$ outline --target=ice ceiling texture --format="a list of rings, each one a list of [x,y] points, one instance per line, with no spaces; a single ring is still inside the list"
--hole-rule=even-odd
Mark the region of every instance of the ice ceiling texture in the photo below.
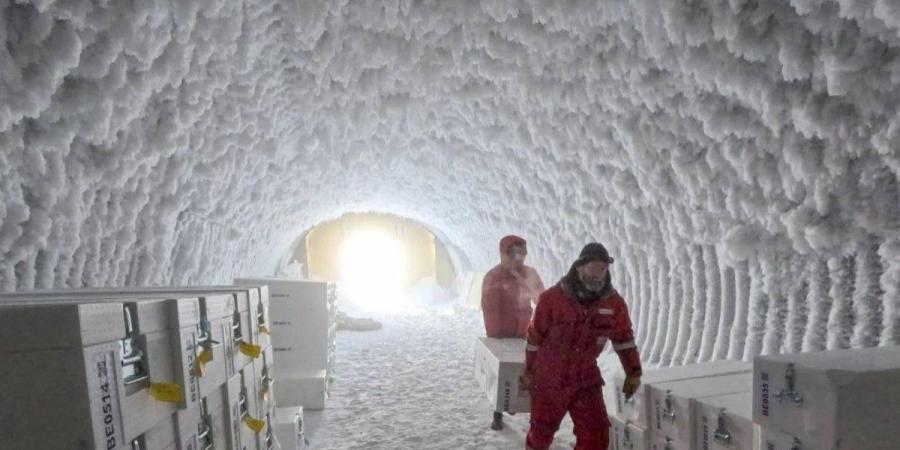
[[[14,1],[0,2],[0,188],[0,289],[8,291],[35,287],[227,282],[236,273],[273,273],[297,235],[323,221],[354,211],[390,212],[422,222],[462,253],[470,268],[485,269],[495,262],[497,238],[510,231],[530,239],[530,260],[550,283],[559,277],[587,240],[602,239],[616,256],[615,281],[630,302],[645,358],[666,365],[775,352],[900,343],[900,6],[889,0],[849,1],[528,1]]]

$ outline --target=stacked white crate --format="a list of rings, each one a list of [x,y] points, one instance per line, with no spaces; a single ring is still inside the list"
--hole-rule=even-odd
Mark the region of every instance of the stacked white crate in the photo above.
[[[712,398],[723,395],[750,392],[752,385],[752,372],[748,371],[739,373],[709,376],[673,381],[659,382],[649,386],[649,392],[651,442],[666,442],[670,450],[690,450],[697,448],[696,431],[697,426],[696,422],[697,414],[700,402],[705,398]],[[752,450],[753,440],[741,442],[733,441],[736,450]],[[750,427],[752,439],[752,424],[748,420],[746,424]]]
[[[308,443],[305,434],[305,427],[303,407],[288,407],[278,408],[275,412],[275,421],[277,442],[282,450],[303,450],[308,448]]]
[[[752,421],[752,391],[696,399],[697,403],[694,414],[696,447],[705,450],[755,449],[759,439],[759,429]]]
[[[642,383],[631,399],[625,399],[622,390],[625,378],[623,373],[619,373],[612,377],[612,390],[616,401],[608,407],[612,426],[610,432],[610,447],[614,449],[647,450],[661,445],[665,448],[665,436],[656,436],[651,429],[651,408],[650,399],[651,387],[663,383],[721,375],[748,373],[751,369],[751,364],[739,361],[724,360],[713,362],[649,370],[645,370],[641,379]],[[675,450],[670,442],[667,450]],[[656,442],[661,439],[663,443]]]
[[[6,448],[127,448],[123,419],[125,389],[121,365],[122,353],[120,342],[127,338],[121,302],[95,305],[48,305],[34,308],[0,307],[0,398],[0,407],[5,417],[0,423],[0,440]]]
[[[900,428],[897,424],[900,417],[900,346],[884,347],[756,357],[754,364],[753,419],[760,426],[761,448],[765,450],[883,450],[900,448]]]
[[[262,410],[251,357],[233,349],[240,345],[232,337],[241,334],[252,338],[249,298],[254,295],[248,288],[218,287],[219,294],[200,288],[112,289],[73,289],[0,295],[3,342],[16,342],[0,352],[12,351],[0,372],[0,400],[16,406],[12,419],[0,426],[0,443],[37,448],[68,448],[77,439],[79,448],[190,449],[217,447],[267,449],[265,434],[251,431],[250,426]],[[101,385],[108,391],[91,391],[86,383],[67,377],[71,372],[85,369],[71,355],[94,351],[92,365],[103,363],[115,383]],[[94,403],[106,401],[101,406],[106,422],[99,436],[115,439],[102,442],[85,436],[85,414],[80,411],[85,399]],[[39,386],[42,379],[58,379],[50,390],[42,388],[40,397],[22,396],[21,383],[32,382]],[[183,398],[179,404],[160,400],[150,394],[150,382],[174,391]],[[213,357],[200,375],[197,359],[206,350],[212,350]],[[227,386],[239,386],[241,372],[249,373],[246,387],[229,396]],[[77,413],[82,420],[68,420],[60,428],[58,417]],[[216,419],[229,421],[229,426],[220,423],[219,429],[229,433],[217,435],[213,431]],[[133,383],[125,383],[131,366],[139,367]],[[130,360],[121,355],[133,349],[142,352]],[[241,414],[238,400],[245,397],[248,408]],[[94,348],[98,339],[106,339],[104,347]],[[53,425],[42,424],[43,417],[52,418]],[[61,356],[65,364],[48,364]],[[56,332],[69,337],[60,342]]]
[[[334,283],[278,278],[241,278],[233,280],[239,285],[266,285],[269,291],[272,339],[272,345],[277,363],[274,373],[278,386],[276,393],[278,406],[302,406],[307,410],[324,409],[327,396],[328,381],[333,372],[336,325],[336,288]]]

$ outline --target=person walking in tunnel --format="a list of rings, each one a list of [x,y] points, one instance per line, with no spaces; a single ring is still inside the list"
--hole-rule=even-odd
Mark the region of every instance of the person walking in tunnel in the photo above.
[[[607,341],[611,341],[626,374],[623,390],[626,398],[630,398],[640,385],[642,369],[625,301],[613,287],[608,267],[614,260],[601,243],[591,243],[585,246],[567,274],[555,285],[541,295],[532,321],[527,331],[526,370],[520,382],[522,388],[530,390],[531,398],[530,428],[527,435],[526,450],[544,450],[549,448],[564,416],[568,412],[572,418],[576,440],[575,450],[607,450],[610,424],[602,396],[603,380],[596,361]]]
[[[487,337],[495,338],[517,338],[524,339],[530,322],[533,310],[531,304],[544,290],[544,286],[536,270],[524,264],[527,253],[527,242],[519,236],[510,235],[502,238],[499,244],[501,262],[486,274],[482,286],[482,296],[481,303]],[[495,430],[502,429],[502,412],[495,410],[491,427]]]

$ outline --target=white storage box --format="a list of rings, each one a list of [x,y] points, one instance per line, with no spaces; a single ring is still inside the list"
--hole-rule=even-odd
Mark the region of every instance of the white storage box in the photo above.
[[[262,415],[275,410],[274,378],[272,377],[273,369],[273,352],[271,347],[263,350],[260,357],[253,362],[254,373],[260,400],[260,409],[259,414]]]
[[[651,432],[659,435],[668,437],[679,447],[693,447],[695,427],[693,413],[693,405],[696,398],[713,396],[733,393],[750,392],[752,388],[752,372],[731,374],[656,383],[649,387],[652,412],[651,417]]]
[[[278,363],[275,368],[275,379],[281,379],[298,370],[329,370],[329,329],[334,321],[329,312],[328,295],[328,283],[300,280],[292,280],[269,278],[240,278],[233,280],[237,285],[267,285],[269,293],[269,313],[271,320],[269,328],[271,332],[272,343]]]
[[[240,370],[237,377],[240,383],[239,402],[240,406],[241,432],[242,443],[250,448],[259,447],[263,436],[263,431],[253,430],[247,420],[252,421],[264,420],[259,414],[260,404],[254,372],[252,365]]]
[[[243,408],[241,379],[239,373],[227,381],[225,388],[225,407],[224,411],[225,421],[229,428],[226,433],[227,448],[235,449],[244,447],[246,441],[242,438],[246,428],[243,424],[242,408]]]
[[[233,433],[231,426],[230,418],[226,410],[211,411],[211,421],[213,432],[213,448],[216,449],[223,448],[228,449],[237,448],[231,445]]]
[[[280,445],[282,450],[305,450],[308,446],[304,434],[303,407],[286,407],[275,409],[275,433],[277,441]]]
[[[176,409],[197,409],[200,396],[199,380],[195,374],[196,354],[198,330],[194,328],[187,328],[180,330],[168,330],[140,335],[137,339],[140,348],[144,351],[143,360],[146,364],[148,382],[177,386],[181,393],[182,401],[174,403],[157,399],[152,396],[144,383],[126,386],[125,411],[124,417],[126,437],[137,436],[154,427],[161,421],[175,414]]]
[[[233,428],[230,423],[229,404],[227,400],[227,393],[230,385],[226,384],[213,391],[206,398],[206,412],[212,431],[211,437],[212,443],[214,449],[227,448],[231,445],[232,440]],[[239,393],[239,388],[238,383],[233,383],[237,390]],[[206,445],[210,444],[207,440]]]
[[[127,448],[122,415],[123,408],[124,388],[120,367],[121,351],[118,342],[85,347],[0,354],[0,408],[3,418],[0,422],[0,440],[5,448],[15,449],[76,448]]]
[[[645,429],[636,426],[630,423],[624,422],[614,416],[610,416],[611,427],[610,432],[610,450],[649,450],[650,440],[649,432]]]
[[[642,384],[634,395],[629,399],[625,399],[622,389],[624,382],[624,374],[613,376],[613,392],[616,398],[615,414],[623,421],[629,421],[641,428],[650,428],[650,406],[647,400],[649,389],[654,383],[695,378],[699,377],[733,373],[748,372],[752,370],[751,364],[740,361],[730,360],[722,360],[713,362],[650,370],[645,370],[641,379]]]
[[[234,365],[236,370],[240,370],[247,366],[249,366],[255,358],[246,353],[241,351],[241,347],[242,343],[250,344],[252,346],[257,346],[248,341],[248,335],[247,330],[249,330],[251,326],[251,316],[249,312],[245,311],[240,313],[240,331],[241,339],[233,339],[234,351]]]
[[[204,415],[198,404],[197,408],[183,410],[179,410],[176,414],[177,435],[176,448],[179,450],[202,450],[204,446],[204,431],[212,432],[208,416],[204,419]]]
[[[200,396],[199,384],[194,371],[197,330],[193,327],[180,330],[168,330],[140,335],[137,340],[144,352],[143,359],[146,365],[149,382],[171,385],[176,385],[181,392],[182,400],[176,403],[170,403],[153,398],[144,382],[126,387],[125,412],[124,416],[126,437],[130,438],[142,434],[163,420],[174,415],[176,409],[197,408]]]
[[[530,396],[528,390],[520,390],[519,379],[524,373],[525,367],[525,340],[516,338],[506,339],[480,337],[476,339],[474,370],[475,377],[481,389],[485,394],[495,412],[530,412]]]
[[[705,397],[697,399],[694,405],[695,440],[697,448],[708,450],[754,450],[754,443],[758,441],[758,435],[757,428],[752,421],[752,392],[747,392],[710,397]]]
[[[218,319],[213,321],[207,326],[209,335],[212,339],[206,347],[211,353],[211,360],[203,364],[203,372],[199,379],[201,396],[205,396],[221,386],[234,374],[233,345],[231,338],[231,319]]]
[[[295,406],[302,406],[307,410],[315,410],[324,409],[327,396],[326,385],[326,373],[323,369],[318,371],[299,371],[294,373],[295,377],[291,378],[282,377],[276,379],[276,383],[275,396],[277,405],[286,407]]]
[[[782,430],[802,441],[805,449],[878,450],[898,448],[900,439],[900,346],[756,357],[754,363],[754,390],[753,419],[763,428]]]

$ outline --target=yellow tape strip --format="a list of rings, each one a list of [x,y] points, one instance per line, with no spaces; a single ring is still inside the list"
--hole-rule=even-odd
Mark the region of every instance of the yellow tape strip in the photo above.
[[[253,358],[258,358],[261,353],[262,349],[260,346],[243,342],[241,342],[240,347],[240,352],[244,354]]]
[[[213,353],[207,349],[203,349],[197,357],[196,363],[197,367],[197,375],[201,377],[205,374],[204,373],[205,365],[210,362],[213,358]]]
[[[183,399],[181,387],[177,384],[171,383],[155,383],[151,382],[149,388],[149,394],[156,400],[161,402],[176,403],[180,403]]]
[[[243,420],[246,425],[252,430],[256,433],[260,433],[262,431],[266,424],[263,420],[256,419],[248,415],[243,419]]]

